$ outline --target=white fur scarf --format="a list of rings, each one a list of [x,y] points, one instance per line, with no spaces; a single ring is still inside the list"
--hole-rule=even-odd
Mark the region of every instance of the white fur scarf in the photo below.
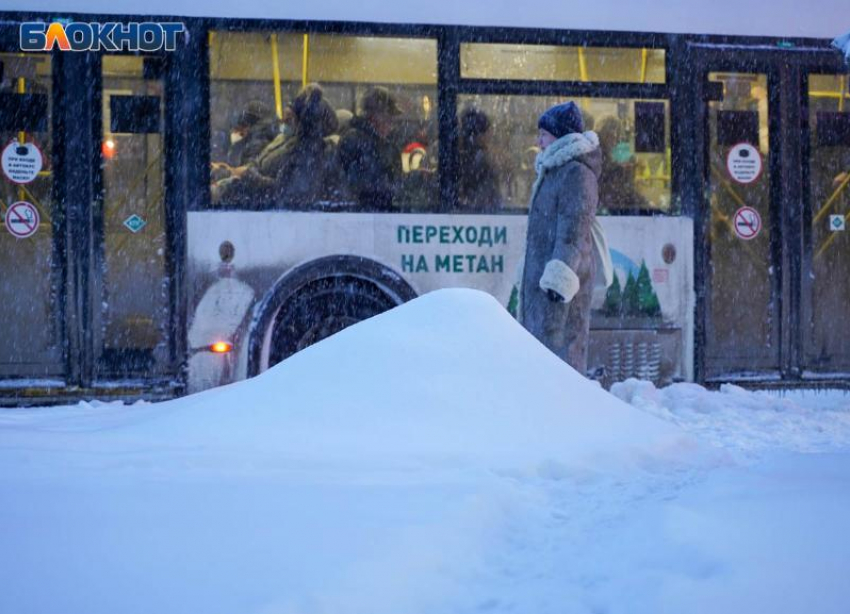
[[[537,155],[535,162],[535,168],[537,175],[532,191],[529,209],[532,207],[538,191],[546,172],[550,169],[559,167],[580,156],[590,152],[599,147],[599,140],[597,134],[591,130],[583,133],[571,133],[556,140],[548,147]]]

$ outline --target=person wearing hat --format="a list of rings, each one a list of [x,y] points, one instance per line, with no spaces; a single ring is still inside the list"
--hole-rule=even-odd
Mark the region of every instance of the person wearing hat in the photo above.
[[[308,84],[298,94],[291,104],[294,118],[294,134],[286,142],[277,161],[274,196],[277,204],[287,208],[306,207],[317,203],[344,200],[341,190],[342,180],[336,157],[336,146],[331,136],[338,131],[338,117],[334,109],[324,97],[324,92],[318,84]]]
[[[541,150],[535,162],[537,177],[532,190],[528,220],[527,243],[522,274],[520,304],[522,324],[546,346],[582,374],[586,374],[591,300],[598,258],[594,244],[595,215],[598,202],[598,184],[602,163],[599,140],[594,131],[585,132],[581,111],[575,103],[568,102],[551,107],[539,117],[537,143]],[[610,255],[604,267],[610,269]]]
[[[238,117],[230,135],[230,147],[228,151],[228,164],[232,167],[240,167],[246,165],[258,155],[268,143],[272,141],[277,135],[277,130],[272,112],[266,104],[258,100],[253,100],[248,103]]]
[[[368,210],[387,211],[391,209],[401,174],[401,157],[389,138],[393,130],[397,118],[401,112],[392,94],[384,87],[372,87],[364,94],[360,103],[360,113],[351,120],[347,129],[341,134],[338,147],[338,157],[352,194],[360,206]]]
[[[342,180],[335,154],[335,146],[331,136],[338,129],[338,118],[333,108],[324,97],[324,92],[320,85],[312,83],[302,88],[289,107],[293,133],[276,147],[267,147],[236,181],[232,182],[221,198],[229,202],[245,202],[260,206],[272,204],[279,208],[298,209],[309,207],[317,203],[344,199],[341,189]]]
[[[458,144],[459,154],[459,171],[458,194],[459,204],[466,210],[489,211],[497,209],[501,203],[499,179],[489,152],[490,120],[486,113],[474,107],[468,107],[461,113],[459,125],[460,132]]]

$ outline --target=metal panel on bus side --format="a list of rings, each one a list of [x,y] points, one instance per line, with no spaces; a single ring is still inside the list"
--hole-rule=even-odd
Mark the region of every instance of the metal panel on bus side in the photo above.
[[[353,255],[373,260],[399,273],[419,294],[447,287],[469,287],[486,291],[507,306],[518,283],[520,266],[525,244],[526,216],[514,215],[367,214],[279,212],[193,212],[188,215],[188,246],[190,331],[225,331],[240,323],[230,336],[244,346],[251,318],[245,316],[289,270],[319,258],[335,255]],[[652,365],[642,371],[638,363],[641,355],[661,352],[667,364],[665,379],[693,379],[693,221],[684,217],[600,217],[608,239],[620,287],[624,290],[630,273],[636,282],[645,263],[642,292],[655,294],[661,313],[647,315],[617,308],[601,286],[594,296],[594,336],[607,340],[591,349],[591,365],[613,371],[615,379],[632,375],[657,376]],[[226,367],[214,356],[190,362],[190,387],[197,388],[232,380],[236,373],[245,374],[244,365]],[[254,301],[245,300],[249,292],[221,293],[221,279],[233,279],[253,290]],[[222,263],[219,246],[227,240],[235,247],[231,263]],[[218,339],[203,340],[192,334],[191,344],[197,349]],[[633,372],[628,371],[629,360],[637,361]],[[618,347],[619,357],[614,355],[612,343]],[[653,335],[660,340],[653,346]]]

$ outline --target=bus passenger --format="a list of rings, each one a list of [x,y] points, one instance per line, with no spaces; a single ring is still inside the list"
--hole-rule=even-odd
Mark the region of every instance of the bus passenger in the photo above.
[[[227,164],[231,167],[238,167],[246,165],[260,153],[267,144],[273,140],[278,133],[272,112],[264,103],[257,99],[248,103],[241,113],[230,135],[230,145],[227,156]]]
[[[644,209],[648,207],[648,201],[635,187],[635,165],[633,157],[621,139],[621,123],[616,117],[608,116],[601,121],[597,131],[602,152],[602,171],[599,182],[599,205],[600,209],[613,210]]]
[[[427,158],[428,138],[425,125],[419,120],[408,118],[398,121],[397,126],[390,138],[396,148],[400,151],[402,170],[405,175],[427,167]]]
[[[585,132],[581,113],[576,103],[568,102],[551,107],[539,119],[538,144],[542,150],[535,164],[538,175],[532,191],[528,223],[526,252],[521,287],[521,322],[528,330],[553,352],[582,374],[586,374],[591,300],[597,263],[592,230],[598,201],[598,182],[602,163],[598,136],[593,132]]]
[[[352,112],[347,109],[340,108],[335,111],[336,115],[338,126],[336,131],[332,134],[329,137],[335,146],[339,144],[340,136],[348,127],[354,116]]]
[[[260,101],[255,100],[248,103],[239,116],[229,135],[230,139],[225,160],[211,162],[211,180],[213,184],[213,193],[217,194],[229,183],[230,179],[240,177],[259,154],[279,136],[273,116],[268,107]]]
[[[293,101],[292,108],[294,119],[294,135],[283,144],[276,165],[274,196],[276,202],[285,207],[302,207],[321,202],[337,202],[344,199],[342,192],[342,178],[336,157],[336,148],[332,136],[338,129],[337,113],[324,97],[323,89],[317,84],[309,84],[303,88]]]
[[[320,202],[342,199],[341,188],[342,180],[335,153],[335,146],[330,137],[337,129],[338,123],[335,111],[325,99],[322,88],[317,84],[308,84],[299,93],[290,106],[290,120],[293,131],[290,137],[277,140],[265,149],[240,177],[229,184],[226,193],[219,198],[228,202],[252,203],[256,206],[272,202],[277,206],[284,208],[296,207],[301,208]]]
[[[362,96],[360,113],[352,119],[348,128],[341,135],[338,152],[339,160],[352,194],[362,208],[378,211],[387,211],[391,209],[401,173],[401,158],[389,138],[393,130],[396,119],[401,112],[392,94],[384,87],[373,87]]]
[[[496,210],[501,204],[500,181],[489,152],[490,120],[484,112],[473,107],[468,107],[462,113],[460,119],[458,196],[461,207],[480,211]]]
[[[403,173],[399,187],[395,193],[394,208],[422,210],[432,206],[439,201],[439,187],[429,154],[430,142],[427,124],[417,119],[409,118],[400,122],[394,134],[390,137],[400,154],[401,166]]]

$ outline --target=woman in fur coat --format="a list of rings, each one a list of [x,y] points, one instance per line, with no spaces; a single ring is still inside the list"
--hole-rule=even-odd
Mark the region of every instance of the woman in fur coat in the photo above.
[[[598,136],[593,132],[585,132],[581,112],[575,103],[569,102],[551,107],[539,119],[538,145],[542,149],[536,161],[537,178],[533,187],[528,222],[527,243],[521,287],[521,320],[524,326],[551,350],[584,376],[586,372],[591,300],[597,264],[593,235],[598,198],[598,184],[602,163]]]

